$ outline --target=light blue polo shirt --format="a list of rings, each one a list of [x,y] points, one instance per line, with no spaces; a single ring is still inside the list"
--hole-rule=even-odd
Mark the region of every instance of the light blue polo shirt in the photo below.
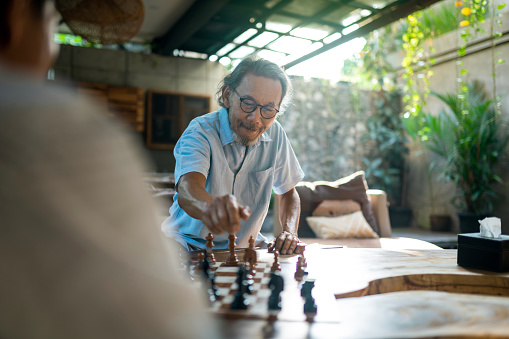
[[[199,172],[206,177],[205,188],[213,197],[233,194],[241,205],[248,205],[252,212],[250,219],[241,221],[241,229],[237,234],[237,247],[248,247],[250,235],[259,241],[263,239],[259,232],[268,210],[272,190],[279,195],[286,193],[303,179],[304,175],[284,130],[276,120],[260,137],[258,142],[252,146],[243,146],[234,141],[226,109],[221,107],[221,110],[198,117],[191,122],[175,146],[174,155],[176,160],[175,179],[176,184],[182,175],[191,172]],[[210,231],[198,220],[191,217],[178,205],[178,192],[174,197],[174,203],[170,209],[170,217],[162,224],[162,230],[167,236],[175,239],[190,249],[194,247],[205,248],[205,238]],[[215,249],[228,248],[228,234],[215,235]]]

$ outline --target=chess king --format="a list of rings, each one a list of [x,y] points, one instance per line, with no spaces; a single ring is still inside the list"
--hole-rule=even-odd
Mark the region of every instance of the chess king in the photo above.
[[[291,91],[290,79],[282,69],[272,62],[254,57],[247,57],[231,73],[225,76],[216,95],[220,107],[218,111],[201,116],[193,120],[184,132],[174,148],[176,193],[169,217],[162,225],[163,232],[169,237],[174,238],[188,250],[205,249],[206,235],[211,231],[215,236],[215,249],[224,249],[228,248],[228,234],[236,234],[238,247],[247,247],[251,235],[255,239],[257,246],[267,241],[259,232],[268,210],[272,190],[274,191],[281,207],[279,217],[284,231],[267,246],[284,254],[293,254],[299,241],[297,232],[300,210],[300,201],[295,185],[305,177],[284,130],[276,119],[288,104]]]

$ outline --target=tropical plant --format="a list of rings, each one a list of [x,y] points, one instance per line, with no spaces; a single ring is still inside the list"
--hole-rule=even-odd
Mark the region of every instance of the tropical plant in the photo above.
[[[408,149],[406,145],[408,141],[403,134],[404,128],[399,117],[401,112],[400,97],[399,93],[395,92],[388,92],[381,89],[377,92],[378,97],[375,103],[376,107],[375,113],[367,120],[366,127],[366,132],[361,139],[364,142],[369,142],[375,151],[370,153],[361,159],[365,166],[366,178],[370,187],[381,189],[387,192],[390,202],[397,205],[401,205],[403,198],[402,193],[404,182],[405,157],[408,153]]]
[[[422,112],[418,118],[404,118],[403,121],[407,130],[412,137],[419,137],[424,146],[439,156],[443,161],[440,165],[442,169],[441,179],[454,181],[458,192],[452,203],[460,210],[477,214],[492,212],[493,202],[497,195],[493,188],[493,184],[502,182],[501,178],[496,174],[497,166],[501,160],[509,138],[509,131],[505,123],[493,107],[494,100],[488,98],[482,83],[478,81],[474,81],[468,85],[467,100],[461,98],[455,93],[442,94],[432,93],[448,106],[437,115]]]

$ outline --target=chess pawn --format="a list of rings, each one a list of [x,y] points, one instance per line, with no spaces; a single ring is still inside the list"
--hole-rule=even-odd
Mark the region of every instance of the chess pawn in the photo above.
[[[275,250],[274,253],[274,261],[272,266],[271,269],[272,272],[279,271],[281,271],[281,267],[279,261],[279,251]]]
[[[235,241],[237,237],[233,234],[229,234],[228,238],[229,240],[228,249],[229,247],[229,253],[226,260],[225,265],[230,266],[237,266],[239,262],[239,261],[235,252],[235,248],[236,246]]]
[[[212,233],[209,233],[205,239],[207,240],[206,245],[207,251],[207,255],[210,260],[211,263],[214,264],[216,263],[215,257],[213,253],[213,248],[214,244],[213,241],[215,237],[214,236]]]

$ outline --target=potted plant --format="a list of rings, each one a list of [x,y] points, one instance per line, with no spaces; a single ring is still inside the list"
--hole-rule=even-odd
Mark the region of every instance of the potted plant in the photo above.
[[[497,166],[500,162],[509,138],[509,132],[504,122],[493,108],[493,101],[487,97],[483,84],[477,80],[468,85],[465,97],[459,96],[455,93],[443,94],[432,93],[447,105],[447,109],[442,110],[437,116],[427,113],[421,113],[415,116],[404,117],[403,122],[410,135],[414,137],[418,136],[425,147],[435,153],[443,160],[441,164],[442,178],[454,182],[458,193],[452,202],[459,211],[458,215],[460,219],[460,229],[461,233],[476,232],[480,229],[477,220],[491,213],[493,208],[493,203],[497,196],[496,192],[492,189],[493,184],[503,182],[496,172]]]

